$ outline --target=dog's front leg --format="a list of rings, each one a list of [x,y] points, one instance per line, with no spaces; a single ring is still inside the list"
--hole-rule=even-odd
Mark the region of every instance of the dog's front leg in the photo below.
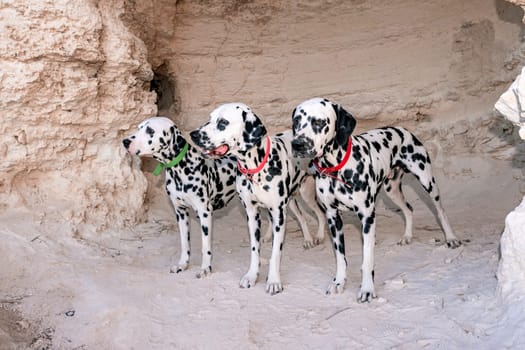
[[[176,217],[178,222],[180,237],[181,249],[179,261],[177,266],[171,268],[170,272],[174,272],[179,273],[187,269],[189,265],[190,251],[189,221],[188,211],[187,208],[179,207],[175,208],[176,213]]]
[[[250,266],[248,272],[240,279],[240,288],[249,288],[255,285],[259,274],[260,260],[260,218],[258,208],[247,202],[244,202],[248,219],[248,226],[250,238]]]
[[[286,206],[282,206],[282,207],[275,209],[269,211],[272,223],[273,233],[272,254],[269,263],[269,268],[266,286],[266,292],[273,295],[283,291],[280,275],[280,268],[281,254],[283,246],[286,218]]]
[[[336,275],[332,282],[327,289],[326,294],[334,294],[343,292],[346,281],[346,273],[347,263],[345,255],[345,247],[343,230],[343,222],[340,214],[337,210],[328,209],[326,212],[327,221],[329,229],[330,230],[333,243],[334,252],[336,257]]]
[[[197,278],[205,277],[212,272],[211,263],[212,258],[211,243],[212,221],[212,210],[203,210],[197,212],[200,222],[201,226],[202,242],[202,258],[201,269],[196,275]]]
[[[358,294],[357,302],[369,302],[376,297],[374,285],[374,258],[375,236],[375,211],[362,216],[362,221],[363,254],[362,269],[361,267],[362,277],[362,281],[360,290]]]

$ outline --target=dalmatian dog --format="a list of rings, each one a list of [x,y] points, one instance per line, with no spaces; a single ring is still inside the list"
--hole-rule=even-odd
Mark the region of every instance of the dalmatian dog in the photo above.
[[[267,208],[272,224],[273,241],[266,286],[266,291],[272,295],[283,291],[280,273],[280,263],[284,237],[288,203],[300,223],[305,221],[292,198],[296,191],[311,193],[310,198],[304,201],[308,204],[314,204],[311,208],[317,216],[319,227],[315,242],[322,241],[324,233],[324,214],[316,204],[314,189],[301,191],[301,187],[313,187],[314,183],[312,176],[308,179],[305,167],[301,167],[300,161],[292,159],[291,150],[292,130],[270,138],[260,118],[247,105],[240,103],[228,103],[220,106],[213,111],[208,122],[190,133],[193,142],[210,156],[221,157],[232,155],[237,159],[239,169],[236,180],[236,187],[247,214],[251,251],[250,267],[240,281],[240,288],[249,288],[254,286],[258,278],[260,263],[260,221],[259,208]]]
[[[346,268],[345,249],[341,211],[351,210],[356,212],[361,222],[363,243],[362,282],[358,297],[358,302],[369,302],[376,297],[374,286],[375,209],[376,197],[382,185],[388,196],[401,210],[405,218],[405,232],[399,244],[409,244],[412,238],[412,207],[406,202],[401,187],[401,181],[405,172],[412,173],[431,197],[443,230],[448,247],[453,248],[460,246],[461,242],[454,234],[441,204],[439,190],[432,173],[429,155],[420,141],[411,133],[401,127],[387,127],[371,130],[359,135],[351,136],[356,124],[354,117],[340,106],[325,99],[315,98],[303,102],[295,108],[292,115],[293,133],[292,149],[295,156],[315,160],[317,198],[326,214],[328,226],[332,236],[336,259],[336,275],[326,293],[342,293],[346,280]]]
[[[166,190],[175,210],[179,228],[181,247],[180,258],[176,267],[171,268],[171,272],[182,272],[188,268],[190,256],[189,213],[190,207],[194,210],[200,222],[202,238],[202,261],[200,270],[197,274],[198,278],[207,276],[212,270],[211,264],[212,258],[211,244],[212,222],[212,212],[226,206],[235,195],[236,164],[232,158],[225,158],[214,161],[205,159],[199,150],[189,144],[176,126],[170,119],[163,117],[152,117],[139,124],[137,131],[122,141],[124,146],[131,155],[147,157],[152,157],[160,163],[156,175],[164,169]]]
[[[200,221],[202,242],[202,261],[200,270],[197,274],[198,278],[205,277],[212,271],[211,262],[212,258],[211,241],[213,211],[226,206],[236,194],[235,184],[237,169],[237,165],[233,157],[226,157],[219,159],[206,159],[198,149],[190,145],[176,126],[170,119],[163,117],[152,117],[139,124],[137,131],[122,141],[124,146],[131,155],[152,157],[158,161],[159,165],[155,172],[158,176],[164,169],[166,190],[175,210],[179,228],[181,247],[180,258],[177,265],[170,270],[179,273],[188,268],[190,256],[189,209],[193,209]],[[305,223],[300,225],[303,231],[305,248],[312,247],[316,242],[309,232]],[[310,186],[303,191],[305,201],[315,201],[315,184],[312,176]],[[265,237],[271,236],[271,227],[269,227]]]

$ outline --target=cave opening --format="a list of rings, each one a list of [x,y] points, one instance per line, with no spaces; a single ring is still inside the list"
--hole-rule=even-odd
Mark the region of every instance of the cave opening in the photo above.
[[[170,114],[173,110],[175,106],[175,84],[174,80],[170,76],[166,64],[163,64],[154,70],[154,74],[153,78],[150,83],[150,91],[154,91],[157,95],[156,104],[158,108],[158,114]]]

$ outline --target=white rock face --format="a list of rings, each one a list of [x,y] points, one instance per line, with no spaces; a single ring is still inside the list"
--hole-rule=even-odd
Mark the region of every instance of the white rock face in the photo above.
[[[493,333],[491,342],[493,347],[522,348],[525,343],[525,315],[523,311],[525,307],[525,196],[520,205],[507,215],[505,222],[505,228],[500,241],[501,257],[497,271],[498,285],[497,290],[498,302],[501,312],[497,323],[493,329]]]
[[[525,67],[524,67],[511,85],[499,98],[495,105],[495,109],[500,112],[503,116],[514,124],[519,128],[519,134],[521,139],[525,139]]]
[[[109,223],[117,226],[136,221],[144,212],[143,200],[147,184],[139,168],[131,165],[120,144],[120,137],[139,121],[156,113],[155,95],[148,92],[147,86],[153,75],[146,58],[146,47],[125,27],[120,19],[123,9],[123,1],[67,1],[14,0],[0,2],[0,109],[2,113],[0,124],[0,209],[24,205],[40,219],[50,218],[69,221],[76,225],[88,222],[102,229]]]
[[[505,299],[510,301],[523,299],[525,295],[525,196],[520,205],[506,217],[505,224],[505,229],[501,239],[501,259],[498,270],[499,291],[501,296]]]

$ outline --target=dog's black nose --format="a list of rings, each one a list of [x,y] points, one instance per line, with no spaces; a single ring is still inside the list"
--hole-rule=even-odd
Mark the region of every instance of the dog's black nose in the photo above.
[[[292,144],[292,149],[297,152],[301,153],[305,151],[306,147],[306,145],[304,141],[304,139],[294,139],[291,144]]]
[[[122,142],[125,148],[128,149],[129,149],[130,143],[131,145],[131,140],[126,138],[126,140],[125,138]]]
[[[304,157],[309,156],[313,152],[314,144],[313,140],[303,135],[294,138],[291,143],[292,147],[292,151],[295,157]]]
[[[197,145],[201,144],[200,143],[200,134],[199,130],[194,130],[190,132],[190,136],[193,142]]]

